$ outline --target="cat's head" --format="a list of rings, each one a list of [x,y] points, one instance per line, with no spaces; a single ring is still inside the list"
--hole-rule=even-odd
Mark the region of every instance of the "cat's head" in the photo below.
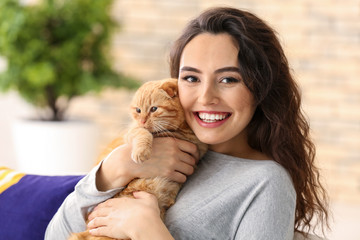
[[[138,126],[144,127],[153,133],[159,133],[165,131],[176,131],[185,121],[184,113],[179,100],[178,94],[177,79],[166,79],[164,80],[147,82],[140,87],[135,94],[132,103],[132,116]]]

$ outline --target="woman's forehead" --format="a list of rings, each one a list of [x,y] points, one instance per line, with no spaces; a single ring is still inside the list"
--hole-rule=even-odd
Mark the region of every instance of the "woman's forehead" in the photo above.
[[[219,34],[204,33],[197,36],[190,41],[185,47],[182,53],[180,61],[180,68],[188,65],[192,67],[199,68],[206,67],[217,68],[221,68],[225,66],[238,66],[238,47],[234,43],[233,39],[230,35],[225,33]]]

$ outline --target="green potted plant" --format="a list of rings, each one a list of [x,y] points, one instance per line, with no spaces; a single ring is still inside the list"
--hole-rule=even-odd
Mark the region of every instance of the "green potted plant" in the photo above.
[[[105,87],[119,87],[134,88],[138,87],[138,82],[117,72],[112,69],[108,58],[109,44],[112,34],[117,26],[108,13],[112,5],[112,0],[95,1],[91,0],[39,0],[37,4],[29,6],[25,6],[19,3],[19,0],[0,0],[0,55],[7,60],[7,69],[0,74],[0,90],[4,91],[13,90],[17,91],[19,95],[38,109],[41,109],[38,119],[47,125],[44,135],[46,139],[43,147],[38,141],[36,148],[49,149],[50,136],[60,134],[49,131],[49,124],[60,123],[60,133],[67,132],[63,129],[66,118],[66,111],[72,99],[90,92],[99,92]],[[16,149],[17,154],[27,155],[28,167],[31,167],[33,159],[25,151]],[[30,141],[29,135],[34,134],[40,136],[38,132],[29,133],[22,141]],[[55,163],[49,163],[60,169]],[[21,128],[18,132],[26,131]],[[67,137],[68,142],[72,137]],[[64,148],[61,152],[67,152]],[[79,125],[79,121],[74,124]],[[52,153],[52,157],[57,153]],[[31,136],[33,140],[35,136]]]

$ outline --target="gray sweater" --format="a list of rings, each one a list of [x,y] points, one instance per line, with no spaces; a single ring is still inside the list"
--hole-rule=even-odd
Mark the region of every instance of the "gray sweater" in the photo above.
[[[168,210],[165,223],[173,236],[176,240],[183,240],[192,239],[197,240],[208,239],[226,240],[230,239],[245,240],[293,240],[296,198],[296,194],[290,177],[284,168],[272,160],[254,160],[242,159],[210,151],[201,160],[195,172],[183,186],[177,198],[176,204]],[[45,240],[66,239],[70,232],[77,232],[85,230],[86,226],[84,220],[86,213],[99,203],[111,197],[122,189],[117,189],[106,192],[98,192],[95,186],[95,178],[98,167],[92,170],[87,176],[78,183],[73,193],[68,196],[48,226],[45,236]]]

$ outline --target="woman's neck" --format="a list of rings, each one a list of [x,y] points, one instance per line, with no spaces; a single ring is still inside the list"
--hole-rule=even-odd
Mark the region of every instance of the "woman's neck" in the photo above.
[[[220,153],[228,155],[246,159],[255,160],[270,160],[271,158],[265,154],[250,147],[246,139],[243,137],[244,138],[233,139],[227,142],[222,143],[218,144],[214,144],[209,146],[209,150]]]

